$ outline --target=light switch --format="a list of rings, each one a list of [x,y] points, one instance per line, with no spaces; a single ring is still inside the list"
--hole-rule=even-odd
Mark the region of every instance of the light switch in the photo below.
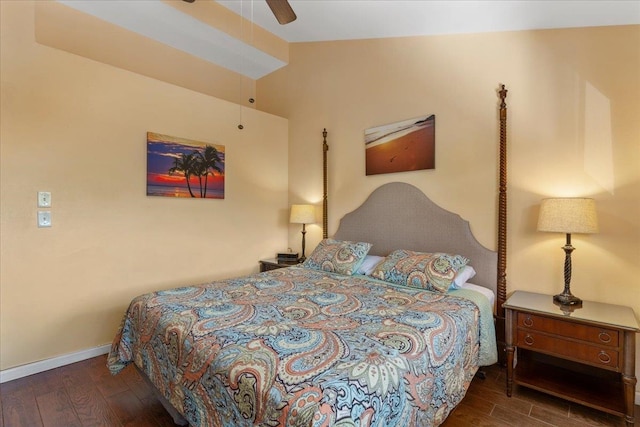
[[[50,227],[52,226],[51,217],[51,212],[49,211],[38,211],[37,215],[38,219],[38,227],[42,228],[45,227]]]
[[[42,208],[47,207],[51,207],[51,193],[49,192],[38,192],[38,207]]]

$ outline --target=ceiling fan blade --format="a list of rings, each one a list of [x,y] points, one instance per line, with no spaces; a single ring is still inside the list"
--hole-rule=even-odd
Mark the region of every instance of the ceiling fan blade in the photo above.
[[[288,2],[288,0],[266,0],[266,2],[276,18],[278,22],[282,25],[287,24],[296,20],[297,16]],[[189,3],[192,3],[196,0],[182,0]]]
[[[277,20],[281,25],[284,25],[294,21],[297,17],[295,13],[290,5],[287,0],[266,0],[267,3]]]

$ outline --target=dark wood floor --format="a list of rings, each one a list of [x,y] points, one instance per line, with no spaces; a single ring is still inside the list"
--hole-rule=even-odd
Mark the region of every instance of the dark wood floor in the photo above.
[[[487,376],[486,380],[474,379],[464,399],[441,426],[446,427],[473,426],[484,427],[548,427],[553,426],[562,427],[625,426],[623,419],[609,414],[576,404],[532,390],[514,385],[514,391],[511,399],[505,395],[505,380],[506,370],[495,365],[486,369]],[[635,408],[636,420],[640,415],[640,408],[637,404]]]
[[[171,418],[153,395],[151,390],[134,368],[129,367],[113,378],[106,368],[106,356],[100,356],[88,360],[16,380],[0,384],[0,427],[87,427],[92,426],[120,427],[173,426]],[[504,371],[496,366],[487,369],[486,380],[475,379],[462,403],[452,413],[442,426],[449,427],[468,426],[522,427],[623,426],[622,419],[523,388],[516,388],[513,398],[506,397],[504,390]],[[636,407],[636,414],[640,414],[640,408]]]

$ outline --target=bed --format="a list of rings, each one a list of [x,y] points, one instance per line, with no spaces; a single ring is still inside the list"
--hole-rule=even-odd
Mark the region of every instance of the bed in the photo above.
[[[242,277],[144,294],[132,300],[116,335],[107,362],[113,375],[132,363],[154,387],[164,405],[178,424],[197,426],[439,426],[462,399],[478,367],[496,363],[498,355],[495,321],[499,323],[505,272],[500,270],[501,237],[497,253],[484,247],[474,237],[466,220],[437,206],[417,188],[405,183],[388,183],[375,190],[359,208],[343,217],[333,237],[324,239],[303,264]],[[326,163],[325,159],[325,195],[323,208],[326,234]],[[325,130],[323,147],[327,152]]]

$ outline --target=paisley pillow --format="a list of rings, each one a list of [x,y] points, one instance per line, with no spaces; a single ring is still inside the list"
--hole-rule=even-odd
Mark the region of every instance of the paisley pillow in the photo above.
[[[372,244],[363,242],[341,241],[330,239],[324,239],[320,243],[314,250],[310,256],[303,262],[302,266],[307,268],[337,273],[347,275],[351,275],[355,273],[370,249]]]
[[[386,259],[377,265],[371,276],[384,281],[400,285],[419,288],[442,293],[447,292],[453,281],[458,271],[468,263],[469,259],[463,256],[444,253],[424,253],[405,250],[395,250]]]

